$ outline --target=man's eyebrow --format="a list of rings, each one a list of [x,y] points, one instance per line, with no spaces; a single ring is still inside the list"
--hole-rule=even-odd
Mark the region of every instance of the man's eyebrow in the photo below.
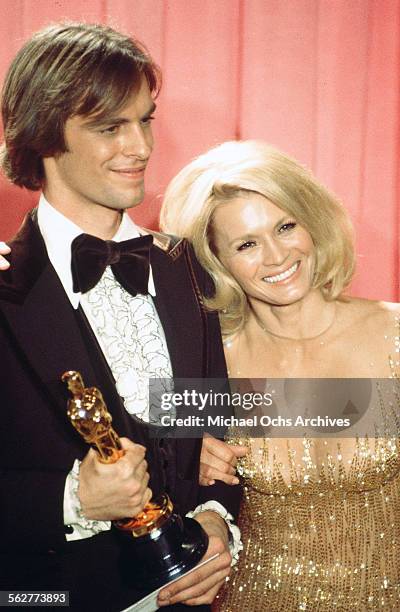
[[[120,125],[128,122],[127,118],[117,117],[108,116],[106,117],[94,117],[90,118],[86,121],[84,121],[83,125],[90,128],[101,127],[112,125]]]
[[[116,115],[117,116],[97,117],[93,117],[84,122],[84,125],[88,127],[100,127],[113,125],[117,126],[129,123],[129,119],[128,118]],[[149,109],[145,112],[141,118],[141,120],[145,119],[151,116],[155,111],[157,107],[155,103],[153,102]]]

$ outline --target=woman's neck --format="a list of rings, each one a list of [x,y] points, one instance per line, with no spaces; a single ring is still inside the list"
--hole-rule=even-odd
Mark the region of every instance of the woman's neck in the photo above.
[[[261,301],[250,298],[250,309],[247,324],[248,331],[260,329],[274,337],[289,340],[303,341],[320,337],[332,327],[336,318],[336,303],[326,301],[322,293],[318,290],[312,290],[306,297],[295,303],[282,306],[271,305]]]

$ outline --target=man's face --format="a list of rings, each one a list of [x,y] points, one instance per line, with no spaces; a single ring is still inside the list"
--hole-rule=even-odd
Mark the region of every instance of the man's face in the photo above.
[[[117,112],[101,120],[78,115],[68,119],[65,126],[65,139],[68,151],[58,156],[44,159],[45,177],[44,194],[55,207],[74,220],[94,215],[99,211],[104,218],[105,208],[114,211],[133,207],[141,202],[144,196],[144,172],[153,147],[153,138],[151,126],[152,117],[155,107],[146,79],[142,79],[140,90],[132,94],[125,106]]]

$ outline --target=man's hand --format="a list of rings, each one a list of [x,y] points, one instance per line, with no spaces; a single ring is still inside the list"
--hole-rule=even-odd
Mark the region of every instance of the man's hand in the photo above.
[[[204,604],[211,604],[223,583],[230,572],[231,560],[228,543],[228,530],[225,522],[216,512],[205,511],[198,514],[195,518],[203,527],[209,537],[209,544],[206,552],[202,560],[206,560],[216,554],[220,555],[215,559],[172,584],[163,588],[158,595],[158,606],[171,605],[180,602],[193,606]]]
[[[10,266],[9,262],[3,257],[1,256],[8,254],[12,251],[11,250],[8,246],[8,245],[3,242],[0,242],[0,270],[5,270],[9,268]]]
[[[78,494],[81,502],[82,513],[86,518],[94,520],[113,520],[133,517],[142,511],[146,503],[151,499],[152,493],[148,487],[149,475],[147,471],[147,463],[144,458],[146,449],[142,445],[135,444],[126,438],[121,438],[121,444],[125,454],[113,464],[104,464],[99,461],[97,453],[91,448],[81,464],[80,470]]]
[[[230,445],[213,437],[206,433],[203,438],[200,460],[200,470],[199,481],[200,485],[205,486],[214,484],[216,480],[220,480],[229,485],[235,485],[239,484],[239,480],[236,476],[236,466],[238,458],[245,456],[247,453],[247,448],[240,445]]]

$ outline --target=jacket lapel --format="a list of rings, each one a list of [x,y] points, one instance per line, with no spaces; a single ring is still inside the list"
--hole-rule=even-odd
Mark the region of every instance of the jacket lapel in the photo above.
[[[60,379],[64,371],[72,369],[81,371],[86,386],[91,386],[96,382],[88,351],[78,327],[75,313],[52,266],[49,262],[43,240],[31,214],[26,219],[16,239],[10,243],[12,247],[12,258],[10,270],[0,276],[0,309],[5,319],[4,324],[9,328],[10,334],[25,356],[29,368],[60,408],[65,412],[67,393]]]
[[[197,378],[202,375],[203,361],[203,328],[201,312],[193,291],[183,251],[178,257],[173,258],[155,245],[151,252],[151,262],[156,291],[156,296],[154,300],[164,331],[170,355],[174,378]]]

